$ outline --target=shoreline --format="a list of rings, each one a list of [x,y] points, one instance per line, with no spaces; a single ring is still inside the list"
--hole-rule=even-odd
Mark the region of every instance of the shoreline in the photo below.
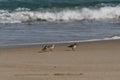
[[[79,43],[77,44],[84,43],[88,43],[97,42],[110,41],[116,41],[120,40],[120,39],[115,39],[109,38],[111,39],[107,38],[105,39],[99,39],[87,40],[73,41],[69,41],[59,42],[55,42],[41,43],[27,43],[23,44],[25,43],[21,44],[15,44],[17,45],[13,44],[9,45],[4,45],[0,46],[0,48],[11,48],[14,47],[12,48],[17,47],[32,46],[40,46],[47,45],[56,44],[54,45],[66,44]]]

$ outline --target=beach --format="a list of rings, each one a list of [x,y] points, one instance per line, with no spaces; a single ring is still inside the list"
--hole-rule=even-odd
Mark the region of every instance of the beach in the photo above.
[[[79,43],[75,51],[72,51],[71,49],[67,47],[69,45],[73,43],[56,44],[55,49],[52,51],[45,52],[41,52],[43,45],[36,45],[22,46],[8,47],[0,48],[0,80],[120,80],[120,55],[120,40],[106,40],[102,41],[84,42]]]
[[[0,0],[0,80],[120,80],[120,22],[120,0]],[[55,45],[55,49],[54,47],[53,43]],[[52,47],[49,45],[53,45]]]

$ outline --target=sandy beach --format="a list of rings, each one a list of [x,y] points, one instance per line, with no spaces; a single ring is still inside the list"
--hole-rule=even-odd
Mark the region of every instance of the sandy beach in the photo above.
[[[120,40],[111,40],[107,41],[99,41],[89,42],[79,43],[77,49],[74,51],[67,47],[70,44],[57,44],[54,50],[52,51],[45,52],[41,52],[42,47],[43,45],[24,46],[14,47],[4,48],[0,48],[0,80],[120,80]]]

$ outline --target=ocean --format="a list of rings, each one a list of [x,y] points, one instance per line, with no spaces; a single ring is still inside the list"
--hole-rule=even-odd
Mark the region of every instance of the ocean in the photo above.
[[[41,44],[60,43],[79,42],[94,41],[99,40],[120,39],[120,0],[0,0],[0,46],[7,46],[26,45]]]

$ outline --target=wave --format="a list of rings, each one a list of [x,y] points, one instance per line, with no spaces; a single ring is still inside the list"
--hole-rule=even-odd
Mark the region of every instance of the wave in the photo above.
[[[32,11],[28,8],[17,8],[17,9],[13,11],[5,10],[0,10],[0,23],[14,23],[29,22],[39,22],[43,21],[47,22],[62,21],[75,21],[90,20],[116,20],[120,19],[120,6],[118,5],[113,7],[108,6],[97,8],[77,8],[71,9],[67,8],[62,10],[46,10]]]
[[[120,39],[120,36],[112,36],[114,37],[104,38],[104,40],[111,40]]]

